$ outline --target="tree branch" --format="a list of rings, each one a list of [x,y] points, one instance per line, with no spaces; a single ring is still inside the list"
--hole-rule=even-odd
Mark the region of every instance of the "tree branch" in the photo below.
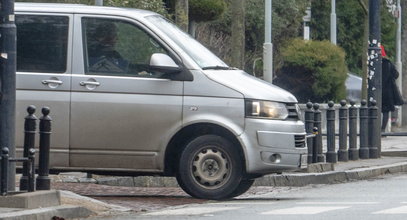
[[[366,16],[367,14],[368,16],[368,9],[364,1],[365,0],[360,0],[358,1],[363,10]]]

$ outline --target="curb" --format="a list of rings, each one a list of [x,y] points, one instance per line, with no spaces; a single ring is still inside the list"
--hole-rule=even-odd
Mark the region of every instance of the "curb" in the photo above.
[[[30,210],[26,210],[10,212],[8,213],[0,214],[0,220],[21,220],[42,219],[50,219],[55,216],[66,218],[68,219],[85,217],[89,216],[94,213],[85,208],[79,206],[63,205],[61,206],[49,207]]]
[[[387,152],[382,152],[381,154],[382,156],[397,157],[407,157],[407,151],[385,151]]]
[[[402,172],[407,172],[407,162],[394,163],[396,164],[378,166],[366,168],[358,168],[346,171],[331,171],[325,172],[303,173],[273,174],[264,176],[255,180],[254,186],[293,186],[298,187],[313,184],[325,184],[340,183],[357,180],[363,180],[387,174],[394,174]],[[142,176],[140,177],[109,177],[97,179],[95,180],[96,184],[115,186],[142,187],[178,187],[177,180],[173,177],[158,177]]]
[[[256,180],[254,185],[257,186],[296,186],[296,187],[309,185],[312,184],[327,184],[340,183],[357,180],[363,180],[388,174],[394,174],[402,172],[407,172],[407,161],[399,163],[368,168],[358,168],[353,170],[345,171],[333,171],[322,173],[297,174],[277,175],[268,175],[263,177]]]

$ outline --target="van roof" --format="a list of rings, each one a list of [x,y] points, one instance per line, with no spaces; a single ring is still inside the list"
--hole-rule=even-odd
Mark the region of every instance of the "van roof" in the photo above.
[[[15,12],[28,12],[51,13],[77,13],[79,14],[84,13],[104,15],[112,15],[131,16],[129,17],[137,16],[141,16],[156,15],[156,13],[150,11],[138,9],[130,8],[111,7],[101,6],[92,6],[80,4],[75,4],[53,3],[15,3]]]

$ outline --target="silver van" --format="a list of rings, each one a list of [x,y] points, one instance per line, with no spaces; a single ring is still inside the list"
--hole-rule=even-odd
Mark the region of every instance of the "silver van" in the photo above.
[[[175,176],[183,190],[195,197],[209,199],[224,199],[240,195],[249,189],[255,178],[267,174],[298,169],[306,155],[304,124],[300,120],[296,98],[288,92],[227,65],[207,49],[162,16],[149,11],[132,9],[60,4],[17,3],[15,8],[17,31],[17,152],[21,154],[23,143],[23,121],[27,105],[50,106],[53,122],[51,148],[51,170],[56,171],[80,171],[92,173],[123,175],[152,175]]]

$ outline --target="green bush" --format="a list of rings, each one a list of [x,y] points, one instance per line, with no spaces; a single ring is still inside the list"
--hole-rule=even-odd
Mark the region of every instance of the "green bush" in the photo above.
[[[189,19],[198,22],[202,22],[206,21],[215,20],[219,18],[222,15],[226,8],[226,3],[222,0],[189,0]]]
[[[317,102],[325,102],[331,100],[337,101],[344,98],[346,93],[345,88],[345,81],[347,77],[347,68],[345,62],[345,52],[339,47],[334,45],[327,41],[306,41],[299,39],[294,39],[286,44],[282,49],[281,54],[283,63],[281,68],[277,72],[277,77],[273,83],[293,93],[299,101],[304,103],[308,101]]]

